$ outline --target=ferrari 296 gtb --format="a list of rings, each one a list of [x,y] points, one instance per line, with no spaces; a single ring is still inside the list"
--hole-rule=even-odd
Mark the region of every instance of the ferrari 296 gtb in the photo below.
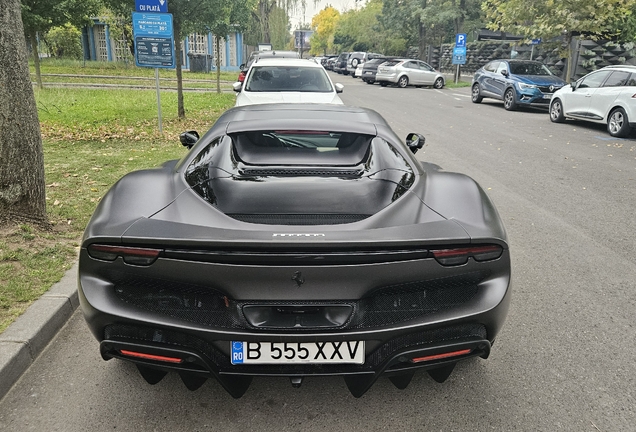
[[[367,109],[333,105],[269,104],[230,108],[202,138],[194,131],[182,133],[181,142],[190,149],[179,161],[169,161],[159,168],[133,172],[120,179],[102,199],[84,233],[79,259],[79,291],[82,310],[105,360],[116,358],[133,362],[151,385],[160,381],[168,371],[178,372],[188,389],[195,390],[212,376],[235,398],[245,394],[254,376],[287,376],[297,388],[307,376],[341,375],[354,397],[362,396],[382,374],[400,388],[406,388],[416,370],[425,369],[435,381],[444,382],[458,361],[477,356],[486,358],[507,314],[510,297],[511,265],[505,229],[491,200],[473,178],[418,161],[413,154],[424,145],[424,136],[411,132],[403,143],[379,114]]]

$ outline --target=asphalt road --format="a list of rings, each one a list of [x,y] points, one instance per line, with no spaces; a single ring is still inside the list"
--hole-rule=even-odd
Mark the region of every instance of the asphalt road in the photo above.
[[[636,240],[636,139],[611,139],[603,127],[579,123],[551,124],[545,111],[506,112],[500,102],[471,103],[468,89],[400,89],[366,85],[353,78],[333,75],[335,80],[346,85],[342,98],[348,104],[370,107],[382,113],[401,138],[414,131],[426,135],[427,145],[418,155],[421,160],[451,171],[460,171],[471,175],[485,188],[497,206],[507,228],[512,250],[514,291],[510,314],[488,360],[474,359],[459,364],[447,382],[438,385],[424,373],[417,374],[407,389],[401,392],[384,378],[360,399],[353,398],[340,378],[308,378],[298,390],[281,378],[256,378],[244,397],[235,401],[212,379],[196,392],[189,392],[174,373],[155,386],[147,385],[131,365],[118,361],[103,362],[81,315],[77,313],[0,404],[0,431],[101,431],[106,430],[169,431],[323,431],[417,430],[446,431],[632,431],[636,422]]]

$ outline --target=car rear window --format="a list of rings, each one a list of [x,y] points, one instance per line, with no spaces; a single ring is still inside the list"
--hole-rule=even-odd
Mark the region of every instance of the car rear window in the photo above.
[[[253,92],[332,92],[333,88],[323,68],[315,67],[279,66],[256,66],[253,67],[245,85],[245,90]]]
[[[317,131],[272,130],[245,132],[231,135],[237,158],[247,164],[254,165],[312,165],[353,166],[359,164],[364,158],[368,151],[373,136],[355,133],[343,132]]]
[[[402,62],[398,60],[389,60],[384,63],[384,66],[391,67],[396,65]]]

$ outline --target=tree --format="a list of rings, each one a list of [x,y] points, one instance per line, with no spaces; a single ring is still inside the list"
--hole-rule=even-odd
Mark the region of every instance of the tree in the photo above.
[[[392,30],[406,39],[410,45],[418,45],[420,58],[424,58],[425,49],[427,45],[453,39],[455,34],[466,32],[465,23],[470,22],[470,30],[481,27],[480,22],[480,0],[384,0],[381,22],[385,28]]]
[[[333,42],[336,26],[340,17],[340,12],[331,6],[327,6],[312,18],[311,28],[315,31],[311,38],[311,45],[310,54],[314,55],[325,54],[325,55],[333,50]]]
[[[334,36],[334,44],[338,44],[343,50],[364,51],[378,51],[382,50],[383,42],[388,35],[382,31],[378,18],[382,13],[382,0],[370,0],[364,7],[358,10],[351,10],[342,14],[339,20]]]
[[[530,39],[540,38],[548,40],[562,35],[567,48],[568,65],[566,78],[570,79],[571,61],[571,38],[576,35],[583,35],[590,38],[613,38],[617,40],[633,36],[634,32],[632,15],[636,7],[636,0],[571,0],[563,2],[555,2],[551,0],[485,0],[482,7],[489,22],[488,27],[494,30],[510,32],[524,36]]]
[[[286,15],[300,7],[304,10],[306,6],[306,0],[258,0],[256,7],[252,12],[254,20],[259,24],[261,39],[257,42],[272,43],[272,35],[274,14],[277,9],[282,9]],[[313,0],[315,5],[321,1],[319,0]]]
[[[99,0],[22,0],[22,20],[25,32],[31,45],[36,73],[36,79],[40,88],[43,87],[41,78],[39,56],[37,46],[37,33],[47,33],[52,27],[62,26],[68,23],[72,24],[78,27],[91,22],[90,18],[98,13],[101,5]]]
[[[250,18],[250,11],[254,4],[254,0],[224,0],[226,4],[223,8],[224,13],[216,16],[216,19],[209,24],[210,32],[215,35],[216,45],[215,50],[218,54],[220,51],[220,41],[221,37],[225,37],[230,33],[234,31],[242,31],[248,23]],[[221,93],[220,84],[220,55],[216,55],[216,62],[217,93]]]
[[[268,25],[271,45],[274,50],[281,50],[286,48],[290,38],[290,24],[288,15],[286,11],[278,6],[274,6],[269,14],[268,21]],[[262,24],[260,15],[255,12],[257,6],[254,6],[251,11],[250,21],[245,30],[244,35],[244,40],[247,45],[255,46],[265,41],[262,30]]]
[[[54,57],[74,59],[78,60],[81,59],[83,54],[81,42],[81,33],[77,28],[70,24],[65,24],[67,25],[52,28],[43,38],[46,44],[49,49],[49,53]]]
[[[0,100],[4,102],[0,104],[0,220],[25,219],[40,223],[46,223],[45,184],[42,143],[36,105],[28,67],[28,56],[24,36],[24,29],[21,18],[21,5],[19,0],[0,0]]]

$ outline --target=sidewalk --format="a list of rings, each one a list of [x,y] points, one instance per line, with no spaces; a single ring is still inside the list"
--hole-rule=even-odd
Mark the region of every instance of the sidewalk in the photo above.
[[[65,274],[62,279],[34,303],[13,323],[0,335],[0,400],[6,394],[60,330],[71,316],[79,305],[77,289],[77,280],[78,266],[76,262]]]

